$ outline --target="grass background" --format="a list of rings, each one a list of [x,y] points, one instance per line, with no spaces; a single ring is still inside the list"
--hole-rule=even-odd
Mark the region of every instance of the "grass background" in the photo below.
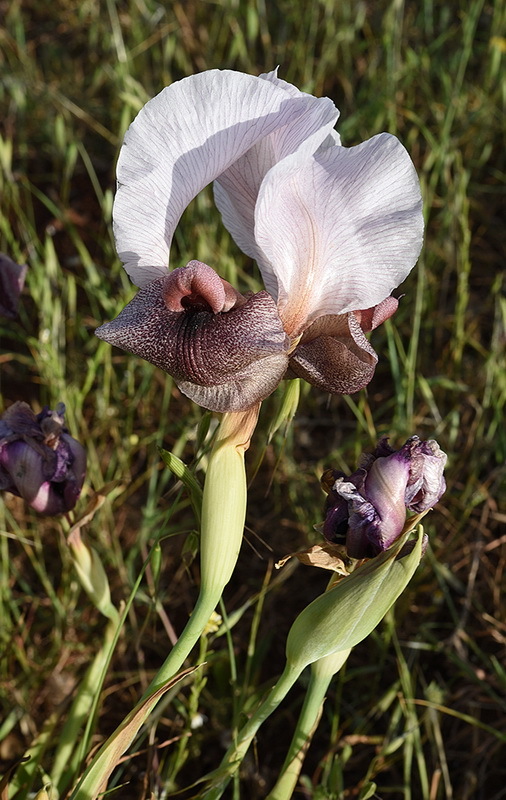
[[[410,587],[375,634],[356,648],[330,693],[295,796],[311,798],[366,798],[371,779],[377,784],[375,797],[432,800],[505,798],[506,625],[501,595],[506,555],[504,487],[506,374],[503,277],[504,201],[504,68],[506,8],[501,0],[423,1],[229,0],[156,3],[150,0],[0,0],[0,250],[30,267],[17,321],[0,321],[1,404],[25,399],[35,407],[65,401],[69,429],[88,448],[88,482],[79,510],[104,482],[119,481],[86,531],[106,566],[115,603],[130,597],[152,543],[160,540],[161,570],[152,562],[137,588],[104,684],[90,730],[70,736],[63,726],[87,667],[104,643],[106,623],[78,585],[65,541],[66,521],[36,518],[17,498],[6,496],[0,515],[0,773],[31,748],[32,761],[20,767],[9,796],[24,799],[44,784],[63,740],[73,754],[60,788],[62,798],[88,752],[120,722],[165,656],[174,631],[181,631],[195,600],[198,575],[196,523],[187,495],[159,458],[158,445],[185,459],[201,481],[206,463],[200,442],[213,419],[181,396],[167,375],[96,340],[93,328],[116,315],[134,292],[116,257],[111,228],[115,160],[125,130],[145,101],[166,85],[196,71],[220,66],[257,74],[280,65],[280,76],[308,92],[332,97],[342,112],[338,128],[347,146],[385,130],[397,134],[413,156],[422,184],[427,224],[426,244],[418,266],[402,287],[405,296],[398,314],[373,335],[381,363],[367,390],[351,398],[326,396],[306,386],[293,425],[268,441],[268,428],[281,402],[283,387],[265,403],[247,462],[252,480],[245,542],[236,574],[224,596],[233,635],[211,635],[201,643],[209,665],[204,676],[183,688],[160,711],[112,780],[121,798],[162,798],[186,787],[218,763],[233,732],[282,668],[285,635],[297,613],[325,586],[326,576],[303,566],[273,574],[272,561],[316,538],[312,525],[322,520],[321,472],[328,466],[353,471],[359,454],[384,433],[398,446],[411,434],[435,438],[449,455],[446,496],[426,522],[431,546]],[[201,258],[242,290],[259,286],[256,268],[232,245],[206,190],[187,210],[175,236],[172,264]],[[301,684],[263,730],[229,797],[262,799],[277,777],[304,694]],[[198,787],[177,796],[200,796]]]

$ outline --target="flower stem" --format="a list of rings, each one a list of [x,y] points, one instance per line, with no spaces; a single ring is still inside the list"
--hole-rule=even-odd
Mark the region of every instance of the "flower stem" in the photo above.
[[[201,591],[191,616],[181,635],[143,696],[143,699],[154,692],[166,683],[169,679],[175,675],[182,666],[187,657],[202,634],[207,623],[218,601],[216,597],[208,592]]]
[[[346,660],[350,651],[346,650],[321,659],[312,665],[310,681],[305,698],[286,758],[275,786],[267,796],[266,800],[289,800],[292,796],[298,780],[304,759],[320,720],[326,693],[329,685],[335,673],[339,670]]]
[[[227,751],[219,767],[210,776],[214,785],[202,796],[207,800],[219,800],[244,757],[261,724],[274,712],[298,678],[302,670],[287,663],[282,674],[264,701],[247,723],[243,727],[239,733],[236,740]]]
[[[223,592],[233,572],[241,545],[246,512],[247,490],[244,457],[257,421],[259,405],[246,411],[224,414],[209,458],[203,494],[200,549],[201,563],[201,584],[199,596],[193,612],[183,632],[145,693],[144,697],[158,689],[177,673],[202,633]]]

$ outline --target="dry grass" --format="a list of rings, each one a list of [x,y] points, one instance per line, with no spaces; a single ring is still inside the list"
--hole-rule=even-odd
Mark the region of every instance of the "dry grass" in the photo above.
[[[297,612],[323,588],[326,578],[303,566],[272,578],[271,561],[307,542],[321,516],[319,477],[325,466],[352,469],[360,452],[386,432],[397,445],[413,433],[436,438],[449,455],[447,494],[427,523],[431,546],[412,584],[378,631],[356,649],[329,695],[320,727],[307,758],[298,797],[366,799],[369,780],[378,784],[374,797],[410,800],[497,800],[505,796],[505,627],[502,595],[506,554],[504,487],[506,370],[501,218],[504,172],[501,72],[505,49],[505,11],[501,1],[461,3],[340,2],[264,3],[247,0],[156,4],[151,0],[85,1],[0,0],[0,249],[30,267],[18,322],[0,323],[2,404],[23,398],[36,406],[65,401],[72,433],[88,448],[88,495],[111,479],[120,482],[86,531],[107,568],[115,603],[133,597],[129,614],[110,666],[82,756],[119,724],[167,653],[172,629],[180,632],[194,603],[198,581],[196,523],[187,495],[163,465],[156,445],[180,455],[201,481],[206,458],[197,463],[199,435],[211,419],[179,394],[166,375],[97,341],[93,328],[116,314],[134,293],[116,258],[110,229],[115,157],[125,129],[143,103],[167,83],[209,67],[229,67],[257,74],[280,64],[281,75],[307,91],[331,96],[341,110],[343,143],[352,144],[384,129],[396,133],[412,154],[420,174],[426,206],[427,239],[420,265],[406,282],[400,312],[373,339],[382,361],[367,391],[352,398],[330,398],[306,388],[292,427],[265,443],[283,389],[265,403],[248,461],[252,475],[247,535],[236,574],[224,596],[234,638],[222,635],[203,641],[208,673],[166,703],[114,776],[121,798],[165,797],[217,765],[233,725],[238,725],[282,668],[285,635]],[[63,737],[70,704],[89,664],[104,643],[105,623],[80,590],[71,566],[62,520],[38,520],[14,497],[0,511],[0,769],[5,769],[31,747],[32,759],[17,771],[15,798],[22,800],[41,787]],[[252,267],[224,233],[206,193],[185,213],[175,244],[174,264],[197,257],[214,265],[237,286],[252,287]],[[278,774],[304,692],[299,686],[264,730],[229,797],[262,798]],[[153,542],[160,541],[163,563],[158,576],[151,563],[134,589]],[[204,715],[202,728],[191,727],[197,711]],[[258,595],[265,580],[269,586],[260,609]],[[198,788],[177,796],[198,796]]]

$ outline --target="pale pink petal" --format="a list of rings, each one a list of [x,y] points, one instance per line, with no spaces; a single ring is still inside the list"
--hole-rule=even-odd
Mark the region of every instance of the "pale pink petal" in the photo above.
[[[214,188],[215,201],[225,225],[241,250],[257,261],[259,256],[254,234],[254,223],[255,205],[262,180],[271,167],[287,156],[297,152],[303,156],[314,154],[322,145],[326,147],[339,141],[338,134],[332,130],[340,113],[330,98],[317,98],[299,91],[296,87],[278,78],[276,70],[259,78],[285,92],[287,98],[301,104],[302,114],[293,117],[250,149],[215,181]],[[274,292],[277,286],[267,283],[267,289]]]
[[[276,67],[275,69],[267,73],[261,73],[259,77],[270,82],[279,87],[283,88],[290,96],[295,97],[299,96],[303,94],[297,87],[282,79],[278,77],[278,71],[279,67]]]
[[[269,171],[261,187],[255,213],[255,238],[262,255],[257,259],[267,288],[276,297],[285,328],[291,335],[299,334],[312,321],[323,315],[340,314],[360,309],[368,309],[382,302],[409,273],[418,258],[423,238],[422,204],[418,179],[409,155],[397,139],[389,134],[381,134],[355,147],[349,148],[330,146],[307,158],[297,153],[284,159]],[[277,284],[277,295],[272,289]]]
[[[184,210],[197,193],[264,137],[306,115],[306,102],[303,98],[290,96],[286,91],[263,79],[238,72],[211,70],[182,80],[169,86],[145,105],[127,131],[117,166],[118,189],[114,205],[114,228],[118,253],[133,281],[141,286],[166,274],[171,240],[176,226]]]

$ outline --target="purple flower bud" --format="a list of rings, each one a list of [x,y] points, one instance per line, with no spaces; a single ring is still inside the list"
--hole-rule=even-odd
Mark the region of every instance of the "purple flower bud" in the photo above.
[[[86,455],[83,447],[69,435],[64,423],[65,405],[59,402],[54,412],[46,406],[37,416],[25,402],[15,402],[4,414],[0,421],[0,490],[8,491],[23,498],[32,508],[42,514],[50,516],[66,513],[74,507],[80,494],[86,472]]]
[[[329,472],[324,475],[324,483],[329,488],[323,532],[328,541],[345,543],[349,557],[358,559],[372,557],[390,547],[403,530],[407,510],[419,513],[429,510],[440,499],[446,488],[443,472],[447,457],[434,440],[422,441],[416,436],[412,436],[399,451],[392,450],[386,439],[381,439],[373,454],[364,456],[360,468],[347,478],[344,473],[335,471],[331,473],[334,483],[329,487]]]

